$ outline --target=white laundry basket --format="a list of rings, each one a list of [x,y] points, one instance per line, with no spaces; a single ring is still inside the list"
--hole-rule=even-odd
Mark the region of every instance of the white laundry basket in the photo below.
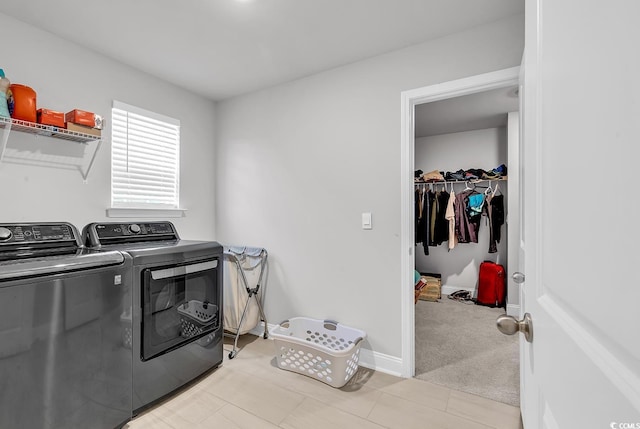
[[[366,338],[366,333],[361,330],[342,325],[335,321],[314,319],[303,317],[296,317],[283,321],[270,333],[275,342],[277,363],[279,368],[303,374],[335,387],[343,387],[357,371],[358,367],[361,341]]]

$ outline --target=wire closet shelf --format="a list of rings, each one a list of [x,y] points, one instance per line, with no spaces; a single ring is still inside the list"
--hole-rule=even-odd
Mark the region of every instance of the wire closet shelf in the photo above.
[[[92,141],[100,139],[100,137],[88,134],[67,130],[63,128],[15,119],[10,118],[0,117],[0,127],[8,131],[13,130],[23,132],[40,136],[53,137],[57,138],[85,144]]]

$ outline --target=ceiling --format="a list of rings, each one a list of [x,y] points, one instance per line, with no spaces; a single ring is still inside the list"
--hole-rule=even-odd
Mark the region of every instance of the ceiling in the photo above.
[[[213,100],[220,100],[289,81],[518,14],[524,13],[524,0],[194,0],[181,2],[165,0],[111,0],[107,2],[84,0],[22,0],[0,2],[0,12],[20,20]]]
[[[507,122],[507,112],[519,111],[519,101],[517,91],[517,85],[478,93],[419,105],[415,109],[415,138],[422,137],[506,126]]]

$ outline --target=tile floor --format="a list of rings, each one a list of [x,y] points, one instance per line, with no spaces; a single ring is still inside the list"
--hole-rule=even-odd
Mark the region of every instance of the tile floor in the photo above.
[[[183,391],[129,422],[124,429],[184,429],[225,428],[257,429],[268,428],[301,429],[415,428],[522,429],[519,409],[508,405],[415,379],[403,379],[361,367],[352,380],[344,388],[336,389],[308,377],[276,368],[274,342],[248,334],[241,337],[241,350],[232,361],[227,356],[232,347],[231,339],[225,339],[225,360],[218,369]]]

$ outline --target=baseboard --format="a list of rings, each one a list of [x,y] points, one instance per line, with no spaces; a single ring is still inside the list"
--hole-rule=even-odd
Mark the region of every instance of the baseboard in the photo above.
[[[402,359],[398,357],[388,355],[363,348],[360,348],[360,357],[359,364],[364,367],[395,376],[402,377],[403,363]]]
[[[361,348],[359,364],[364,367],[377,371],[400,377],[402,373],[402,359],[398,357],[388,355],[363,348]],[[247,333],[262,337],[264,333],[264,322],[261,322]],[[275,324],[267,324],[268,332],[270,332],[279,325]]]
[[[262,337],[264,333],[264,322],[260,321],[262,322],[257,323],[259,324],[247,333],[249,333],[257,336]],[[267,330],[269,333],[279,325],[269,323],[267,326]]]

